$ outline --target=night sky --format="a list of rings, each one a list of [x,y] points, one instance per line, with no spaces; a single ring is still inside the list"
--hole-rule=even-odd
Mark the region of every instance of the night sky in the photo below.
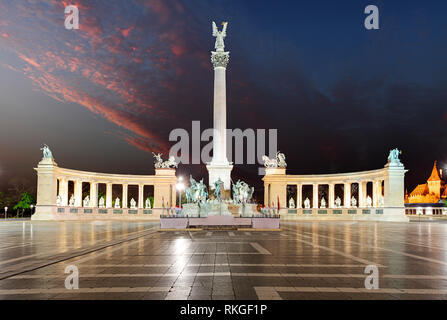
[[[231,52],[227,70],[228,128],[278,128],[278,148],[287,155],[288,173],[294,174],[346,172],[381,168],[386,162],[389,150],[396,147],[403,151],[401,158],[407,169],[406,186],[410,191],[429,177],[434,160],[438,160],[441,167],[447,168],[447,1],[321,1],[213,1],[209,0],[91,1],[0,1],[0,188],[7,186],[14,177],[28,179],[34,186],[36,182],[34,168],[42,156],[40,148],[44,142],[49,145],[59,166],[76,169],[115,173],[150,174],[154,172],[151,151],[167,152],[172,144],[168,139],[169,132],[176,128],[190,129],[192,120],[200,120],[202,128],[212,127],[213,71],[209,51],[214,49],[214,39],[211,34],[211,21],[229,21],[225,48]],[[233,179],[241,178],[258,187],[262,186],[261,177],[257,175],[258,165],[234,167]],[[80,30],[64,29],[64,6],[76,4],[80,11]],[[378,5],[380,12],[380,30],[366,30],[364,8],[370,4]],[[181,175],[208,176],[204,165],[179,165]]]

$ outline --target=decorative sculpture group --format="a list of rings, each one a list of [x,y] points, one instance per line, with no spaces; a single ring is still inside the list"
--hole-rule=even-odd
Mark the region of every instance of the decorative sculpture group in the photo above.
[[[238,204],[244,204],[249,202],[252,198],[254,191],[254,187],[250,187],[246,182],[239,180],[234,184],[233,185],[233,203]]]
[[[282,153],[278,151],[276,154],[276,156],[274,159],[270,159],[267,155],[262,156],[262,158],[264,162],[264,166],[267,168],[284,168],[287,166],[284,153]]]
[[[390,150],[388,158],[388,162],[391,163],[395,163],[400,164],[400,162],[399,155],[402,154],[402,151],[401,151],[396,148],[391,150]]]
[[[162,158],[162,154],[160,153],[157,154],[153,152],[154,153],[152,153],[155,159],[154,166],[156,168],[176,168],[178,167],[178,163],[175,161],[175,157],[174,156],[170,156],[168,160],[164,161]]]
[[[219,177],[215,182],[214,185],[214,195],[218,202],[221,202],[222,200],[222,195],[224,183]]]
[[[39,150],[43,151],[43,158],[46,159],[53,159],[53,156],[51,151],[49,147],[47,146],[49,145],[44,144],[44,146]]]
[[[185,190],[186,197],[187,203],[198,203],[203,204],[206,202],[208,195],[207,188],[203,181],[203,177],[198,183],[191,175],[190,177],[190,187]]]

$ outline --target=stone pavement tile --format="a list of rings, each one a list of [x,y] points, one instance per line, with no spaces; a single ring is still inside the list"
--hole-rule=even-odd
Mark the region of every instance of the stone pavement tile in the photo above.
[[[212,291],[212,295],[234,295],[234,291],[233,288],[217,288],[213,287]]]
[[[212,300],[235,300],[235,296],[233,295],[212,295]]]
[[[190,288],[192,289],[191,290],[190,294],[193,295],[211,295],[212,291],[213,293],[213,289],[212,287],[194,286]]]
[[[212,300],[212,296],[210,295],[190,295],[187,300]]]
[[[141,299],[146,300],[164,300],[166,297],[168,293],[166,292],[151,292],[144,294]]]

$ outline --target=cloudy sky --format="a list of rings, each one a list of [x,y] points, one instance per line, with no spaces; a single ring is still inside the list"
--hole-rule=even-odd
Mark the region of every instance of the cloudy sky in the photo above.
[[[40,147],[44,142],[50,146],[60,166],[86,170],[117,173],[149,174],[153,172],[152,151],[167,152],[173,143],[168,141],[169,132],[176,128],[190,129],[192,120],[199,120],[203,129],[212,126],[213,71],[209,56],[215,42],[211,32],[211,21],[229,21],[225,48],[231,52],[227,73],[228,89],[228,128],[278,128],[278,148],[287,155],[289,173],[328,173],[375,169],[384,166],[389,149],[397,147],[403,151],[402,160],[409,170],[406,180],[408,190],[427,179],[434,159],[447,166],[447,38],[446,1],[428,1],[294,1],[134,0],[118,1],[0,0],[0,188],[16,177],[23,177],[35,184],[34,168],[41,157]],[[380,12],[380,30],[365,30],[363,9],[369,4],[378,5]],[[78,5],[80,13],[80,30],[66,30],[64,8],[70,4]],[[234,177],[261,184],[256,165],[235,167]],[[207,176],[205,166],[180,165],[180,173]]]

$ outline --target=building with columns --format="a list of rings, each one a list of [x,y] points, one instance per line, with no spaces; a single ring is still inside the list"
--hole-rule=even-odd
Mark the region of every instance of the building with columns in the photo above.
[[[400,162],[388,162],[384,168],[375,170],[347,173],[315,175],[294,175],[286,174],[286,168],[266,168],[266,173],[263,179],[264,183],[264,206],[280,208],[281,219],[332,219],[400,221],[409,221],[405,215],[404,200],[404,177],[406,170]],[[303,188],[306,186],[312,189],[311,195],[307,197],[309,201],[309,207],[305,208],[305,199],[303,199]],[[320,188],[327,188],[327,198],[325,198],[326,206],[321,206]],[[287,195],[287,187],[294,186],[296,190],[296,195]],[[292,209],[289,205],[291,196],[295,204]],[[340,204],[336,205],[336,198],[340,198]],[[338,191],[336,196],[336,187]],[[352,195],[354,190],[356,194]]]
[[[176,188],[177,178],[175,174],[176,170],[172,168],[155,168],[155,175],[127,175],[90,172],[62,168],[57,165],[53,158],[43,157],[36,169],[38,178],[36,211],[31,220],[64,220],[129,219],[141,219],[156,220],[169,208],[176,206]],[[138,194],[135,207],[129,207],[128,186],[137,186]],[[153,207],[147,205],[144,195],[144,186],[153,186],[153,194],[154,200]],[[112,190],[113,186],[119,186],[122,191],[120,195],[120,205],[113,205]],[[98,198],[98,188],[101,183],[105,188],[105,195],[104,204],[102,207]],[[88,184],[88,204],[83,196],[83,184]],[[73,184],[73,191],[69,193],[69,181]],[[70,203],[70,197],[75,201]]]

